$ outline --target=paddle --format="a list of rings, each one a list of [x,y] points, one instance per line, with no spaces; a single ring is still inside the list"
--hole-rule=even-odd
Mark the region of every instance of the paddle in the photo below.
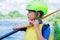
[[[1,40],[19,31],[19,30],[14,30],[5,34],[0,37],[0,40]],[[60,9],[53,12],[43,17],[42,20],[50,16],[50,15],[55,14],[57,12],[60,11]],[[20,30],[21,30],[21,29]]]

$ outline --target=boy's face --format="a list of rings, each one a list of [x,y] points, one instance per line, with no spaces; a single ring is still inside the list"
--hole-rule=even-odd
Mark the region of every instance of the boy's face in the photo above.
[[[28,11],[28,19],[31,20],[35,20],[36,16],[35,12],[32,11]]]
[[[36,12],[32,11],[28,11],[28,19],[31,20],[35,20],[36,18]],[[38,19],[40,17],[40,13],[38,11]]]

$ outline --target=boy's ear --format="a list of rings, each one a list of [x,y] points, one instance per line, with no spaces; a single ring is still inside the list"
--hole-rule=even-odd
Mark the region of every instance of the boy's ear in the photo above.
[[[38,17],[42,16],[40,15],[42,14],[38,13]]]

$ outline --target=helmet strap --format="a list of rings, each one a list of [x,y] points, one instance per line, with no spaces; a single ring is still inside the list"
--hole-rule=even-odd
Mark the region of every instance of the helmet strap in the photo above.
[[[42,18],[39,18],[38,15],[38,11],[36,11],[36,20],[40,21]]]
[[[36,20],[38,20],[38,12],[36,10]]]

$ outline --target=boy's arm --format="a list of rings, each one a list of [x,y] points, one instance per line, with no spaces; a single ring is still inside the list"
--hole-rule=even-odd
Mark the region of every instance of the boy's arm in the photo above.
[[[38,25],[35,25],[34,27],[36,31],[38,39],[39,40],[48,40],[46,39],[42,36],[42,33],[41,33]]]
[[[29,26],[27,25],[17,25],[13,27],[13,30],[19,29],[26,28]]]
[[[36,20],[32,22],[34,24],[34,28],[35,28],[38,40],[47,40],[47,39],[43,37],[41,31],[40,33],[39,24],[38,20]]]

